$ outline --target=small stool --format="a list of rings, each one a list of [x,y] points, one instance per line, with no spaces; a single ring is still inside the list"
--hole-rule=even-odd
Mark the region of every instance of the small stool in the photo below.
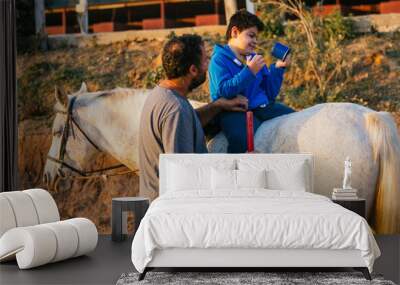
[[[133,211],[135,218],[135,233],[138,228],[140,223],[146,212],[149,206],[149,199],[142,197],[121,197],[117,198],[112,198],[112,241],[122,241],[126,238],[127,234],[127,211]]]

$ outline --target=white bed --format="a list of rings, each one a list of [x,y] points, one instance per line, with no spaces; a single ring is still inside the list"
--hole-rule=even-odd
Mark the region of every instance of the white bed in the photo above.
[[[345,267],[361,268],[367,279],[372,271],[374,260],[381,254],[366,220],[356,214],[332,202],[327,198],[313,193],[313,160],[311,154],[167,154],[160,156],[160,196],[151,204],[136,233],[132,245],[132,261],[137,270],[142,273],[141,280],[149,269],[157,267]],[[265,188],[256,187],[261,174],[260,169],[267,169],[268,173],[265,177],[268,182]],[[235,173],[235,187],[229,185],[229,176],[223,177],[227,173]],[[214,168],[210,176],[209,165]],[[275,190],[264,189],[269,186]],[[251,177],[246,181],[246,174]],[[235,172],[230,169],[240,169]]]

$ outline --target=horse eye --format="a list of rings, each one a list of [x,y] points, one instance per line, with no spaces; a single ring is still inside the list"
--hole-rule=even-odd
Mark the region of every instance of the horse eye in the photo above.
[[[61,129],[59,130],[53,131],[53,136],[60,136],[62,134],[62,130]]]

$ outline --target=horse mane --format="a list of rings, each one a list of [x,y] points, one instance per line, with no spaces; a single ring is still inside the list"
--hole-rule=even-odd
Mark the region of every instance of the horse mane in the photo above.
[[[131,89],[127,88],[117,87],[117,88],[110,90],[103,91],[97,92],[96,99],[101,99],[108,98],[114,96],[114,97],[118,96],[115,94],[117,94],[120,96],[127,96],[132,94],[132,91],[136,91],[136,89]]]
[[[92,92],[79,93],[74,96],[78,96],[79,105],[82,106],[87,106],[96,102],[106,100],[113,100],[126,98],[136,93],[144,93],[142,92],[146,90],[140,89],[134,89],[118,87],[117,88],[109,90]]]

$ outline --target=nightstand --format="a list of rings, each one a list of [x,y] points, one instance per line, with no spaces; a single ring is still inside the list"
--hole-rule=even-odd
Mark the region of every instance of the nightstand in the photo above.
[[[364,218],[366,218],[366,200],[364,199],[344,200],[340,200],[332,199],[333,202],[340,205],[345,208],[354,212],[358,214]]]
[[[135,233],[138,228],[140,223],[146,212],[149,206],[149,199],[141,197],[122,197],[118,198],[112,198],[112,241],[121,241],[125,239],[127,235],[127,217],[126,212],[131,210],[134,214],[135,224]]]

